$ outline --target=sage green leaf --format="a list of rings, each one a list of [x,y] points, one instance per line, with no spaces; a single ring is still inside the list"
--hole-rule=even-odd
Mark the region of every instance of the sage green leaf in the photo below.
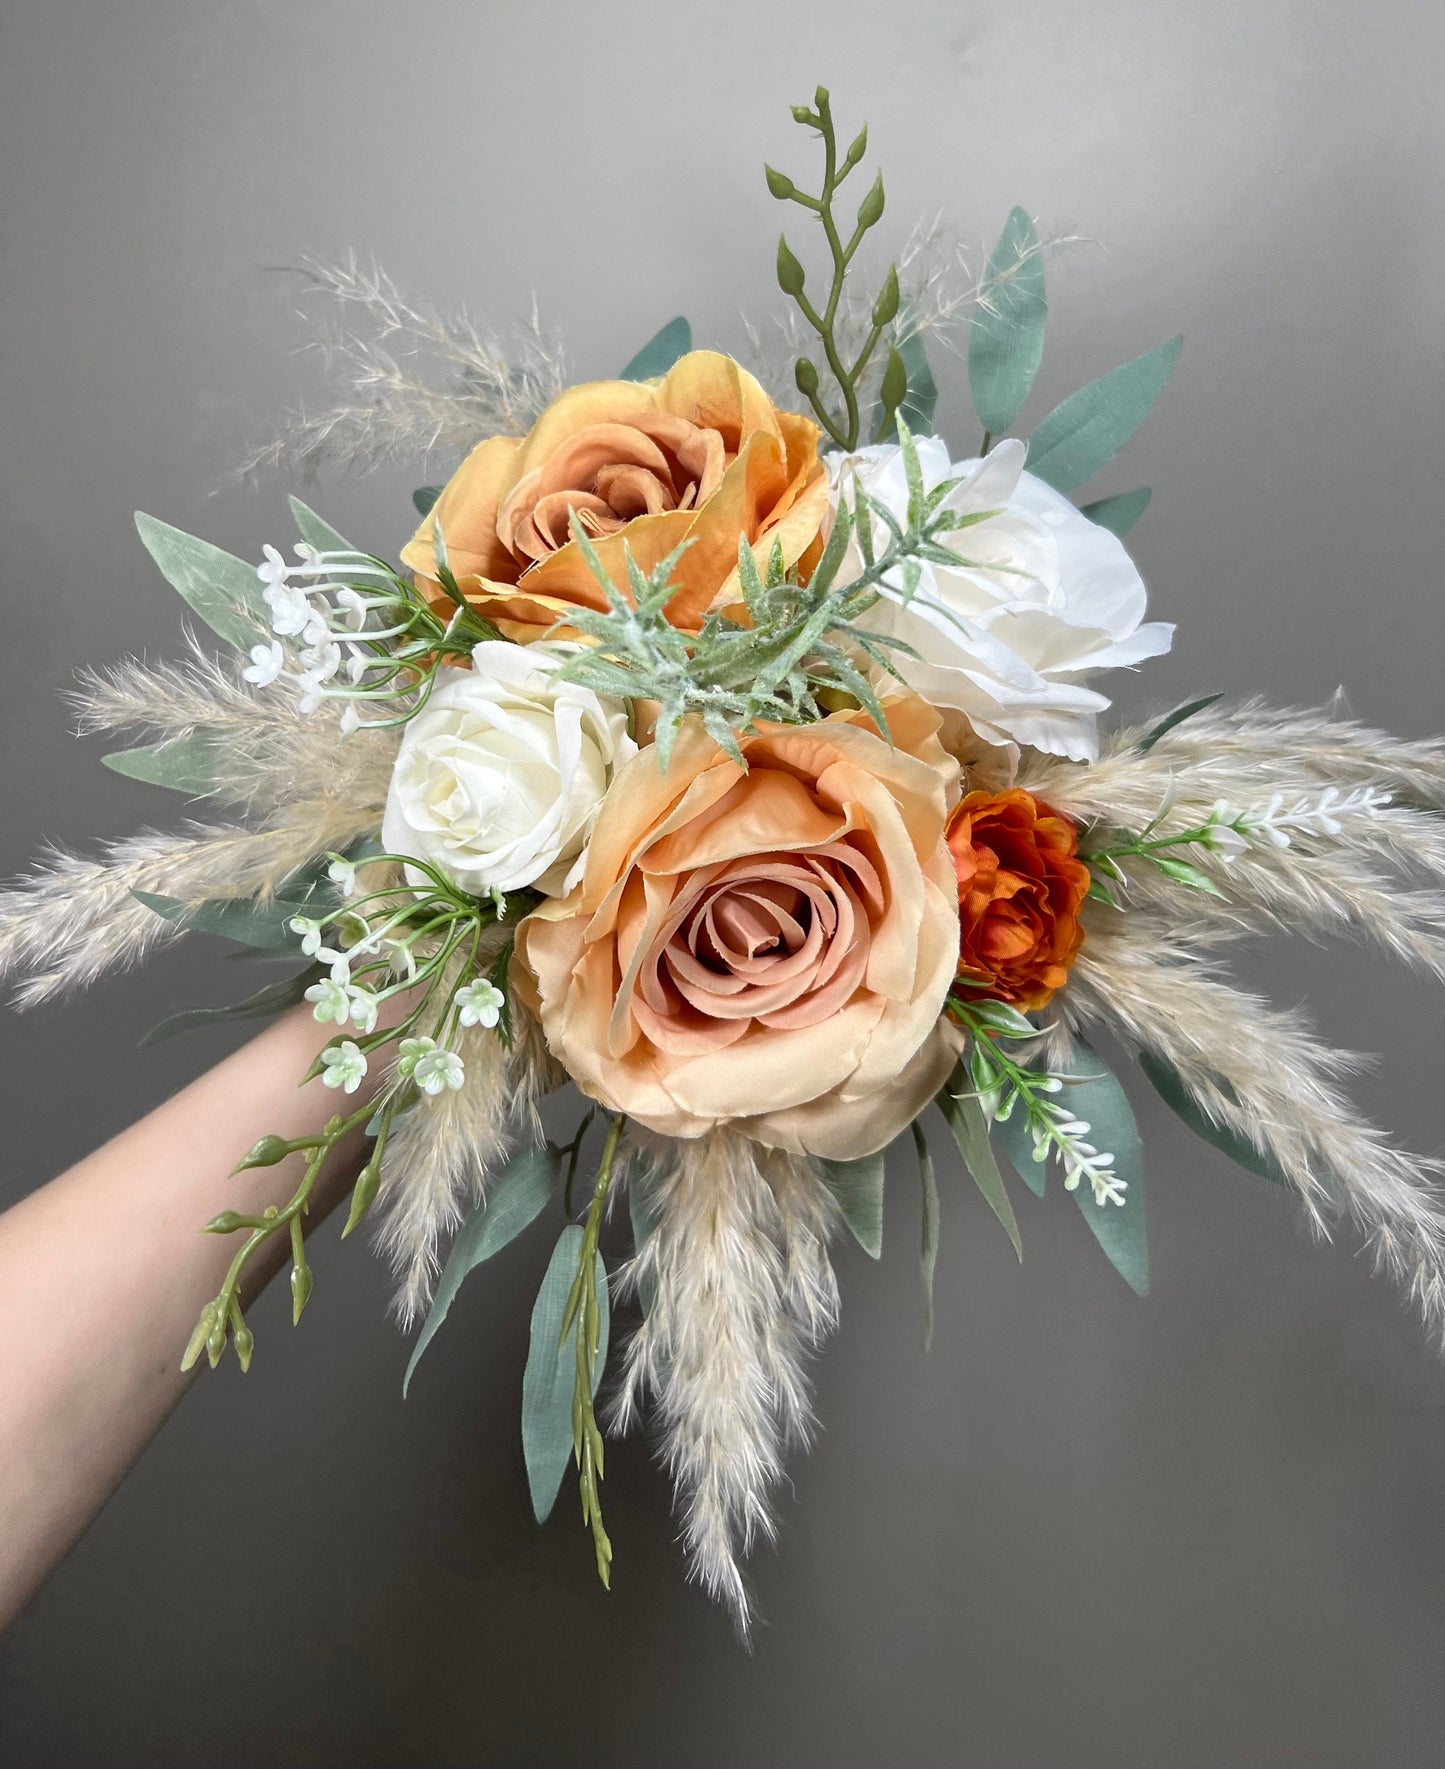
[[[139,1048],[145,1048],[180,1033],[235,1019],[268,1017],[302,1001],[307,988],[325,974],[324,966],[313,963],[291,977],[269,985],[242,1001],[234,1004],[186,1009],[171,1015],[151,1028],[139,1041]]]
[[[104,766],[123,776],[197,797],[204,796],[214,790],[222,771],[218,764],[222,754],[213,736],[198,732],[188,736],[111,753],[101,758]]]
[[[517,1152],[489,1181],[483,1198],[458,1231],[437,1284],[428,1315],[410,1357],[403,1379],[404,1399],[422,1355],[442,1325],[462,1283],[469,1273],[512,1241],[536,1219],[555,1192],[558,1173],[558,1155],[551,1145],[529,1146]]]
[[[426,485],[415,489],[412,494],[412,500],[416,509],[422,517],[429,515],[444,488],[439,485]]]
[[[1082,513],[1095,523],[1122,539],[1144,513],[1152,497],[1151,487],[1141,487],[1130,491],[1113,495],[1082,506]]]
[[[1288,1176],[1270,1156],[1255,1146],[1250,1140],[1231,1129],[1213,1123],[1198,1104],[1173,1066],[1153,1051],[1138,1052],[1138,1065],[1162,1099],[1197,1136],[1221,1151],[1242,1168],[1260,1178],[1289,1189],[1295,1189]]]
[[[916,333],[906,338],[896,347],[907,372],[907,392],[899,410],[907,429],[914,435],[932,434],[938,392],[928,359],[922,336]]]
[[[1215,693],[1188,703],[1174,710],[1156,724],[1136,746],[1139,754],[1148,753],[1163,737],[1177,726],[1201,711],[1216,703],[1223,697],[1221,693]]]
[[[824,1160],[820,1163],[827,1183],[839,1205],[846,1222],[858,1243],[871,1258],[878,1259],[882,1252],[885,1158],[882,1151],[856,1160],[840,1161]]]
[[[314,900],[273,898],[265,902],[249,899],[224,900],[190,904],[162,895],[137,889],[130,894],[155,913],[184,929],[217,935],[253,947],[282,947],[290,936],[289,923],[294,916],[312,914],[317,906]]]
[[[320,552],[349,551],[353,550],[348,542],[327,522],[298,498],[293,495],[289,499],[289,506],[301,540]]]
[[[1034,1143],[1027,1126],[1027,1116],[1020,1101],[1016,1103],[1007,1120],[995,1120],[990,1129],[991,1140],[997,1148],[1001,1149],[1018,1176],[1035,1195],[1042,1198],[1046,1191],[1047,1163],[1034,1160]]]
[[[947,1122],[968,1171],[1007,1234],[1018,1258],[1022,1260],[1021,1239],[1013,1209],[989,1141],[987,1120],[980,1101],[970,1090],[972,1084],[966,1068],[960,1066],[937,1097],[937,1103]]]
[[[564,1228],[554,1250],[533,1309],[529,1352],[523,1379],[522,1438],[532,1504],[538,1523],[545,1522],[554,1504],[563,1475],[574,1453],[573,1404],[576,1376],[576,1336],[580,1322],[574,1322],[563,1339],[563,1322],[584,1239],[584,1229],[576,1223]],[[597,1360],[591,1377],[594,1397],[607,1359],[610,1319],[606,1268],[599,1252],[595,1256],[599,1319]]]
[[[629,381],[645,381],[664,374],[684,355],[692,350],[692,336],[689,322],[684,316],[677,316],[661,328],[633,357],[622,371],[620,378]]]
[[[987,267],[983,288],[970,328],[968,359],[969,382],[974,408],[985,431],[996,436],[1007,431],[1019,413],[1033,385],[1042,358],[1047,311],[1043,263],[1036,231],[1028,214],[1017,206],[1010,214]]]
[[[925,1329],[924,1344],[926,1351],[931,1348],[934,1332],[934,1282],[940,1231],[940,1201],[933,1158],[926,1135],[916,1120],[911,1127],[918,1162],[921,1190],[921,1226],[920,1269],[923,1292]]]
[[[1073,1195],[1088,1225],[1114,1267],[1137,1294],[1147,1295],[1149,1283],[1142,1149],[1132,1109],[1122,1087],[1107,1065],[1088,1045],[1076,1040],[1065,1072],[1078,1081],[1067,1081],[1058,1101],[1091,1126],[1087,1139],[1094,1148],[1114,1154],[1114,1169],[1126,1187],[1124,1205],[1097,1204],[1087,1179],[1081,1180]]]
[[[1135,434],[1166,385],[1182,348],[1182,337],[1174,337],[1070,395],[1039,424],[1029,439],[1027,470],[1061,492],[1068,492],[1094,476]]]
[[[144,513],[137,512],[134,517],[139,536],[163,575],[194,611],[216,634],[243,651],[270,638],[270,628],[262,584],[253,565]]]

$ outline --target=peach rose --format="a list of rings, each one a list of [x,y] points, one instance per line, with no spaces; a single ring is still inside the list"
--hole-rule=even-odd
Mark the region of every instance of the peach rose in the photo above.
[[[695,350],[653,382],[606,381],[572,387],[551,404],[525,438],[494,437],[479,444],[457,470],[401,555],[432,602],[446,599],[435,579],[434,523],[440,522],[450,566],[468,600],[509,638],[525,643],[541,638],[574,607],[606,609],[605,596],[569,534],[569,513],[574,509],[617,586],[625,590],[624,543],[647,572],[684,540],[692,542],[673,573],[679,590],[666,609],[672,625],[694,632],[710,610],[741,604],[737,573],[738,540],[745,536],[762,565],[777,542],[789,567],[815,559],[828,509],[828,478],[817,453],[819,430],[809,419],[776,410],[757,381],[725,355]]]
[[[1091,880],[1086,866],[1077,857],[1077,831],[1072,823],[1020,787],[1000,793],[970,792],[958,803],[946,833],[958,884],[960,928],[959,970],[985,985],[978,993],[1007,1002],[1025,1011],[1042,1007],[1062,985],[1084,937],[1078,917]]]
[[[878,1151],[906,1127],[944,1082],[955,1059],[959,1036],[940,1015],[957,963],[957,895],[943,828],[957,769],[937,740],[938,716],[918,700],[888,706],[893,748],[856,712],[806,726],[770,726],[741,740],[749,768],[744,772],[692,720],[685,723],[665,776],[649,749],[617,774],[592,834],[583,884],[570,898],[539,908],[519,926],[515,975],[520,994],[540,1019],[548,1044],[586,1093],[654,1130],[688,1138],[728,1122],[763,1144],[832,1159]]]

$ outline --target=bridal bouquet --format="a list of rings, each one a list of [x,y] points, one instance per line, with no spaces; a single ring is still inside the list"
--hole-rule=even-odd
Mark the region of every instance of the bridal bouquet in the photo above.
[[[1445,1325],[1445,1221],[1432,1163],[1405,1156],[1359,1118],[1338,1087],[1349,1061],[1226,975],[1222,949],[1252,932],[1357,933],[1405,962],[1445,975],[1445,743],[1404,743],[1331,714],[1198,699],[1150,727],[1100,733],[1101,676],[1169,649],[1123,541],[1149,491],[1071,501],[1134,433],[1171,374],[1177,339],[1092,382],[1018,435],[1045,341],[1044,246],[1020,209],[976,280],[926,234],[871,280],[858,257],[885,210],[878,179],[846,217],[840,192],[866,153],[866,132],[842,147],[825,90],[794,112],[824,155],[817,194],[769,168],[768,189],[822,235],[821,273],[780,242],[776,270],[790,316],[754,337],[752,370],[667,324],[615,380],[570,386],[539,329],[513,347],[405,304],[389,282],[350,266],[314,275],[375,325],[340,345],[358,392],[352,404],[297,422],[266,459],[368,461],[435,449],[463,456],[448,482],[416,493],[421,519],[395,565],[357,549],[295,499],[299,545],[249,564],[144,515],[137,524],[156,565],[227,650],[87,675],[78,695],[84,729],[148,731],[152,741],[105,758],[117,771],[215,804],[216,819],[116,843],[95,861],[58,854],[0,901],[0,965],[38,1002],[193,928],[292,960],[290,973],[233,1009],[191,1009],[157,1031],[306,1003],[322,1030],[311,1074],[337,1093],[337,1113],[317,1136],[261,1139],[239,1167],[295,1162],[291,1200],[256,1217],[223,1210],[206,1228],[238,1241],[227,1279],[196,1325],[184,1362],[253,1356],[237,1281],[265,1242],[287,1236],[295,1317],[313,1290],[301,1228],[320,1173],[343,1137],[369,1138],[345,1230],[374,1217],[420,1357],[464,1278],[550,1208],[565,1223],[541,1278],[521,1396],[531,1501],[545,1519],[571,1463],[604,1583],[613,1557],[601,1510],[605,1422],[621,1431],[650,1408],[694,1573],[747,1623],[740,1555],[773,1527],[768,1493],[810,1422],[806,1363],[839,1313],[829,1240],[844,1229],[878,1256],[887,1151],[895,1184],[916,1167],[927,1299],[954,1154],[1019,1252],[1008,1172],[1042,1197],[1051,1173],[1129,1285],[1147,1288],[1143,1165],[1126,1092],[1087,1040],[1101,1027],[1195,1132],[1297,1197],[1319,1227],[1347,1218],[1438,1331]],[[928,344],[960,336],[978,428],[964,447],[935,435]],[[546,1140],[538,1103],[570,1082],[586,1105],[570,1142]],[[428,345],[453,365],[446,388],[428,385],[408,355]]]

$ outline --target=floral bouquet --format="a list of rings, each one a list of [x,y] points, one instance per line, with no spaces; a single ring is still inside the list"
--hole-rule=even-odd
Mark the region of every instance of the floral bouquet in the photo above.
[[[1445,1325],[1445,1219],[1432,1165],[1396,1151],[1340,1094],[1345,1058],[1226,976],[1222,948],[1255,931],[1358,932],[1433,975],[1445,975],[1445,743],[1403,743],[1334,715],[1198,699],[1150,727],[1099,735],[1099,675],[1169,649],[1122,539],[1150,493],[1070,501],[1136,431],[1171,373],[1177,338],[1100,378],[1015,436],[1043,352],[1044,246],[1018,209],[977,280],[928,232],[863,289],[857,259],[885,208],[879,179],[847,220],[839,193],[866,153],[866,130],[843,149],[823,90],[794,113],[824,154],[817,195],[769,168],[768,189],[818,226],[827,255],[820,278],[781,240],[776,265],[789,316],[753,337],[753,371],[667,324],[615,380],[571,386],[537,325],[514,345],[407,305],[388,281],[350,265],[312,277],[373,323],[341,344],[354,401],[294,425],[256,464],[467,449],[448,483],[416,493],[421,520],[394,569],[293,500],[301,545],[250,565],[144,515],[138,529],[160,570],[229,651],[87,675],[78,695],[85,730],[147,730],[153,741],[105,758],[118,772],[215,803],[219,819],[116,843],[96,861],[57,855],[0,901],[0,969],[25,972],[20,1001],[44,1000],[191,928],[293,960],[294,973],[232,1009],[192,1009],[156,1031],[309,1003],[324,1040],[312,1067],[340,1108],[317,1136],[259,1141],[239,1168],[299,1160],[290,1202],[256,1217],[224,1211],[206,1227],[239,1243],[225,1283],[198,1320],[184,1363],[253,1355],[237,1281],[260,1246],[288,1236],[295,1317],[313,1289],[301,1228],[320,1173],[343,1136],[370,1138],[345,1230],[375,1217],[407,1325],[424,1319],[407,1380],[463,1280],[551,1206],[566,1221],[539,1285],[522,1388],[522,1433],[534,1511],[545,1519],[571,1462],[604,1584],[613,1558],[601,1510],[605,1421],[622,1431],[650,1406],[694,1574],[747,1625],[740,1556],[773,1526],[768,1498],[788,1446],[810,1432],[807,1362],[839,1313],[829,1240],[845,1229],[879,1255],[886,1151],[917,1159],[927,1300],[940,1229],[935,1123],[1019,1252],[1007,1170],[1042,1197],[1051,1171],[1128,1284],[1147,1288],[1142,1153],[1125,1091],[1086,1039],[1102,1026],[1193,1131],[1299,1198],[1317,1227],[1348,1218],[1438,1331]],[[980,433],[963,452],[934,434],[929,343],[961,339]],[[570,1082],[587,1106],[569,1143],[545,1139],[538,1104]],[[600,1246],[605,1217],[625,1197],[631,1253],[609,1268]],[[439,389],[410,360],[427,346],[455,371]],[[606,1399],[611,1312],[629,1312]]]

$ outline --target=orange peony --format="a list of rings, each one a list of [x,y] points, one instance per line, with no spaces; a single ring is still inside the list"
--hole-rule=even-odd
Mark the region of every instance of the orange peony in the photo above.
[[[1073,823],[1017,787],[998,794],[971,792],[960,801],[950,820],[946,837],[957,879],[960,923],[958,970],[988,985],[979,992],[1026,1010],[1042,1007],[1061,986],[1084,937],[1078,918],[1090,881],[1088,869],[1077,857],[1077,833]]]
[[[828,477],[818,455],[819,430],[809,419],[776,410],[757,381],[725,355],[696,350],[652,383],[610,381],[574,386],[552,403],[525,438],[497,437],[484,441],[463,462],[401,556],[431,601],[445,600],[435,576],[434,526],[439,520],[450,566],[468,600],[507,637],[523,643],[540,638],[574,607],[605,609],[605,596],[568,532],[571,510],[594,542],[614,584],[625,591],[624,543],[647,572],[685,539],[691,542],[673,574],[679,590],[666,609],[672,625],[694,632],[710,610],[741,604],[736,565],[740,538],[746,537],[762,565],[777,542],[789,566],[816,558],[828,507]]]
[[[891,748],[859,713],[842,714],[810,726],[771,726],[741,739],[749,769],[740,769],[692,720],[685,723],[665,776],[652,749],[643,752],[616,775],[592,834],[583,884],[568,899],[541,906],[519,926],[515,975],[521,996],[540,1019],[549,1046],[586,1093],[654,1130],[687,1138],[728,1122],[765,1145],[843,1159],[880,1150],[911,1122],[948,1076],[960,1040],[940,1014],[957,965],[957,917],[953,873],[943,835],[956,767],[937,741],[938,714],[918,700],[890,704]]]

